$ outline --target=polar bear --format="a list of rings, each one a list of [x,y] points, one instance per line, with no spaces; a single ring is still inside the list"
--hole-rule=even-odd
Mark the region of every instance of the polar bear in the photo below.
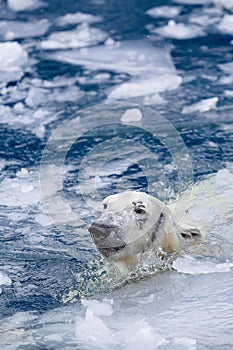
[[[150,248],[161,249],[166,253],[172,253],[178,251],[183,248],[188,244],[192,244],[202,240],[202,234],[198,228],[187,225],[176,223],[170,210],[163,202],[143,192],[131,191],[128,191],[117,194],[108,196],[103,202],[103,211],[101,217],[90,225],[89,231],[98,251],[109,261],[116,264],[123,270],[131,270],[135,265],[137,261],[136,257],[140,253],[145,251]]]

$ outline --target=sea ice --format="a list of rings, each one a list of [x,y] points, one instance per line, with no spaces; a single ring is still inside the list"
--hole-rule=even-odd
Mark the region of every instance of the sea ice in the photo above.
[[[11,285],[12,283],[11,279],[6,275],[0,271],[0,285]]]
[[[1,37],[5,40],[14,40],[20,38],[38,37],[44,35],[48,30],[50,26],[50,22],[46,19],[42,19],[42,20],[26,22],[27,21],[0,21],[0,37]]]
[[[154,7],[146,11],[146,14],[153,18],[160,17],[169,18],[173,18],[179,15],[181,8],[180,7],[170,6],[161,6],[157,7]]]
[[[5,81],[5,82],[13,80],[17,80],[21,78],[23,75],[23,69],[26,65],[28,61],[28,57],[27,53],[24,49],[19,43],[15,42],[3,42],[5,43],[0,43],[0,80],[1,82]]]
[[[10,9],[16,12],[25,11],[29,11],[37,9],[43,7],[47,6],[45,2],[38,0],[7,0],[8,6]]]
[[[142,118],[142,114],[140,110],[136,108],[131,108],[133,109],[127,109],[121,117],[121,121],[124,122],[140,121]]]
[[[233,15],[224,15],[224,16],[221,21],[218,25],[217,28],[223,33],[224,33],[228,34],[233,35]]]
[[[95,15],[79,12],[75,13],[69,13],[65,15],[58,18],[57,20],[57,24],[60,26],[64,26],[82,23],[90,23],[88,24],[94,23],[98,23],[102,21],[102,18],[99,16],[93,16]]]
[[[209,260],[202,260],[195,258],[191,256],[186,256],[178,258],[173,262],[173,265],[172,265],[174,269],[181,273],[191,274],[195,275],[196,274],[204,274],[222,272],[230,272],[233,265],[233,264],[228,262],[222,263],[215,263]]]
[[[159,75],[153,78],[143,79],[143,78],[131,80],[130,82],[121,84],[115,88],[109,93],[108,98],[111,99],[122,99],[133,98],[157,93],[177,89],[180,85],[183,79],[179,76],[174,74],[165,74]]]
[[[186,25],[182,23],[177,23],[173,20],[170,20],[167,25],[163,26],[159,28],[155,28],[152,26],[147,26],[147,27],[150,32],[159,34],[164,37],[169,38],[171,38],[181,40],[189,39],[198,37],[203,36],[207,35],[206,34],[200,26],[194,25]]]
[[[216,103],[217,103],[219,99],[218,97],[214,97],[212,98],[204,99],[196,103],[189,106],[187,106],[182,109],[182,113],[184,114],[188,113],[199,112],[203,113],[216,108]]]
[[[55,32],[49,35],[48,39],[45,40],[40,43],[40,47],[47,50],[62,49],[70,49],[85,47],[93,45],[97,45],[98,43],[102,42],[107,38],[107,34],[103,31],[99,29],[95,28],[91,28],[87,23],[83,23],[78,25],[76,29],[74,30]]]
[[[233,11],[233,0],[213,0],[216,5],[221,6],[227,9],[228,10],[229,10]]]

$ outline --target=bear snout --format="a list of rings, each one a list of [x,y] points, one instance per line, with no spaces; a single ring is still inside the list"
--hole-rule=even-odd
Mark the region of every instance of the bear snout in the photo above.
[[[106,239],[112,232],[117,232],[117,227],[114,225],[110,225],[100,221],[96,221],[92,223],[88,229],[95,243],[97,244],[102,241]]]

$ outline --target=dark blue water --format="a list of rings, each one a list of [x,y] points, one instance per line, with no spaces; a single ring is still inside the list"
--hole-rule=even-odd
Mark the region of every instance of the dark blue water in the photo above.
[[[167,190],[173,189],[172,198],[179,192],[179,176],[177,168],[169,169],[169,165],[173,162],[172,155],[160,139],[134,127],[130,130],[121,125],[115,134],[103,124],[75,141],[64,159],[63,194],[73,209],[83,220],[79,236],[71,223],[63,223],[62,230],[60,225],[47,225],[41,217],[43,201],[40,197],[39,179],[39,168],[43,151],[52,133],[61,123],[77,116],[80,110],[105,102],[114,87],[131,81],[132,75],[130,71],[112,68],[110,64],[101,68],[87,68],[85,64],[68,62],[62,55],[64,50],[73,50],[67,46],[63,49],[45,50],[40,44],[53,33],[63,30],[74,30],[78,23],[59,26],[56,19],[69,13],[82,12],[102,17],[102,21],[88,25],[104,32],[116,42],[133,41],[137,48],[137,39],[146,43],[152,39],[152,48],[163,46],[170,54],[177,75],[181,76],[184,81],[175,89],[166,89],[160,94],[166,103],[153,103],[149,106],[173,125],[184,142],[192,164],[193,182],[226,167],[233,160],[233,119],[232,94],[224,92],[232,89],[232,72],[225,73],[218,65],[233,61],[232,35],[217,28],[225,15],[233,15],[231,11],[220,6],[217,10],[213,3],[202,5],[178,4],[172,1],[93,1],[69,1],[47,0],[46,6],[30,11],[15,12],[8,8],[6,1],[0,1],[0,21],[20,21],[33,24],[42,19],[47,19],[50,26],[46,34],[33,36],[20,34],[15,39],[28,54],[27,65],[20,65],[23,74],[18,78],[13,76],[0,81],[0,162],[1,167],[0,212],[0,271],[11,278],[11,285],[2,285],[0,309],[1,317],[12,316],[17,312],[34,311],[41,313],[63,305],[62,297],[75,287],[78,291],[76,301],[83,295],[97,294],[99,287],[86,286],[88,278],[97,278],[93,272],[98,270],[98,264],[91,267],[89,262],[99,258],[87,233],[87,225],[97,214],[87,206],[78,189],[79,182],[78,177],[82,161],[96,146],[113,139],[121,147],[123,139],[138,142],[157,155],[157,167],[154,174],[155,180],[165,177]],[[209,10],[216,10],[217,21],[213,24],[202,25],[205,31],[205,36],[182,39],[163,37],[148,30],[148,24],[157,28],[167,25],[168,19],[163,16],[152,18],[145,13],[148,9],[165,5],[180,6],[180,12],[174,20],[185,25],[190,25],[192,16],[213,15]],[[141,167],[135,162],[117,171],[113,162],[110,172],[100,175],[101,185],[98,190],[101,198],[128,187],[139,190],[148,191],[148,180]],[[190,113],[182,113],[183,108],[212,97],[218,97],[217,107],[205,111],[195,110]],[[85,46],[104,48],[102,39],[95,43],[91,42]],[[127,98],[124,102],[143,104],[141,98]],[[0,26],[0,40],[5,44],[8,40]],[[117,164],[123,160],[118,154],[113,160]],[[42,116],[34,116],[37,110],[43,111]],[[77,280],[77,274],[81,274],[82,279]],[[54,156],[55,164],[57,154],[55,149]],[[85,127],[85,116],[81,121]],[[228,76],[228,81],[220,82]],[[123,102],[119,100],[108,103]]]

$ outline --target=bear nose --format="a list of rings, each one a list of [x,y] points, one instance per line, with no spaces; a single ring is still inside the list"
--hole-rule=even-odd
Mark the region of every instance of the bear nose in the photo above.
[[[116,226],[107,224],[103,222],[99,222],[95,221],[97,222],[93,222],[88,229],[88,230],[95,241],[98,241],[106,239],[111,233],[112,232],[116,232]]]

